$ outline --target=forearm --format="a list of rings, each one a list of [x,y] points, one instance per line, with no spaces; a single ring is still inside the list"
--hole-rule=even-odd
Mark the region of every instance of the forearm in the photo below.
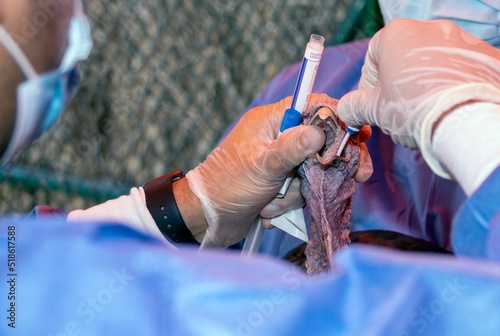
[[[198,242],[201,243],[205,234],[208,225],[203,212],[200,201],[193,193],[189,187],[187,178],[183,178],[173,183],[173,191],[176,202],[182,217],[187,227]]]
[[[120,197],[92,207],[84,210],[76,210],[69,213],[67,220],[71,222],[84,221],[110,221],[122,223],[134,228],[144,231],[156,237],[164,238],[152,218],[146,206],[143,188],[139,188],[132,188],[129,195],[125,195]]]
[[[69,213],[68,217],[68,221],[74,222],[79,221],[90,221],[94,220],[119,222],[157,237],[161,239],[165,239],[152,217],[146,205],[146,198],[143,187],[132,188],[129,195],[125,195],[113,200],[108,201],[85,210],[76,210]],[[173,183],[173,192],[177,206],[186,225],[198,242],[202,241],[207,226],[199,201],[190,190],[185,177]]]
[[[500,104],[473,102],[459,107],[441,120],[434,133],[432,143],[433,149],[447,171],[462,187],[467,195],[471,195],[484,181],[500,163],[500,134],[498,130],[500,123]]]

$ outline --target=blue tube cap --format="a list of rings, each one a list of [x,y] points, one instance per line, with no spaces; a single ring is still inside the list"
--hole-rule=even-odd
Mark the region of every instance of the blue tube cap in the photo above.
[[[351,126],[346,126],[346,130],[348,133],[352,135],[358,133],[361,127],[362,126],[355,126],[357,127]]]
[[[299,125],[302,117],[300,112],[294,109],[290,108],[285,111],[285,112],[280,128],[280,132],[282,132],[289,128],[294,127]]]

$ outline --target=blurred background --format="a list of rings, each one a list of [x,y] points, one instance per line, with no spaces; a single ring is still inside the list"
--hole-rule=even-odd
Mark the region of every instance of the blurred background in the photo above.
[[[287,65],[301,61],[311,33],[323,34],[327,45],[333,45],[373,35],[380,25],[375,0],[210,0],[195,1],[177,0],[85,0],[84,5],[92,28],[94,47],[89,59],[79,66],[82,72],[82,85],[66,112],[53,129],[7,166],[0,170],[0,213],[27,212],[40,203],[69,210],[88,207],[123,194],[128,194],[129,189],[175,169],[189,170],[202,161],[216,145],[225,130],[246,108],[267,83]]]

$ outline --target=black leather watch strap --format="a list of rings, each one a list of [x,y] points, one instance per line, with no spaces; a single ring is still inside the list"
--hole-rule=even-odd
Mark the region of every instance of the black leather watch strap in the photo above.
[[[166,239],[173,242],[182,243],[190,243],[199,244],[186,226],[177,206],[174,196],[172,186],[173,182],[186,176],[181,170],[177,170],[144,184],[143,188],[145,193],[146,203],[147,207],[161,232]]]

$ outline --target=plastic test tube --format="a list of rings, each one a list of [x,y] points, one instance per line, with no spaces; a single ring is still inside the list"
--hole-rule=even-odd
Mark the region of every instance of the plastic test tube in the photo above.
[[[279,134],[289,128],[294,127],[300,124],[302,113],[306,110],[318,68],[324,48],[324,37],[316,34],[312,34],[307,45],[299,74],[294,91],[291,107],[285,111]],[[242,255],[249,255],[257,252],[259,248],[264,230],[262,226],[259,217],[253,224],[246,238],[242,251]],[[286,180],[283,186],[276,197],[283,198],[293,178],[293,172]]]
[[[299,74],[293,95],[293,99],[290,108],[286,110],[280,129],[280,134],[285,130],[289,128],[294,127],[300,124],[302,113],[306,110],[312,90],[314,82],[324,48],[324,37],[316,34],[312,34],[305,50],[304,56]],[[276,197],[283,198],[286,193],[293,178],[293,172],[286,180],[283,186]]]

